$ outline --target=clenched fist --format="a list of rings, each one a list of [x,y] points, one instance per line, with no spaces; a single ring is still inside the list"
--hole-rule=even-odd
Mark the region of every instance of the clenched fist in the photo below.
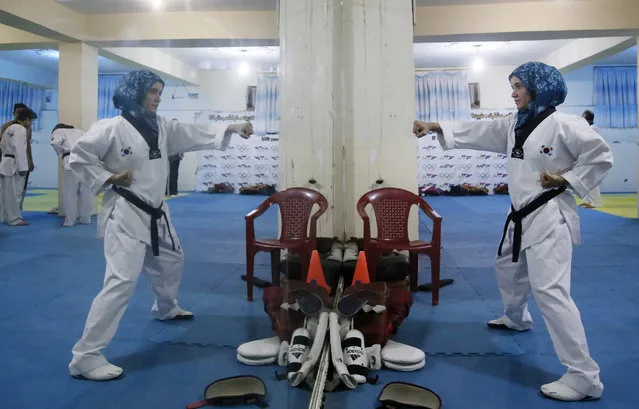
[[[118,186],[126,187],[130,187],[133,181],[133,177],[131,169],[126,171],[122,172],[112,176],[107,182]]]
[[[250,138],[250,137],[254,132],[252,124],[249,122],[247,122],[243,124],[235,124],[230,126],[231,130],[236,133],[240,135],[242,138],[246,139]]]
[[[442,130],[438,122],[425,122],[416,120],[414,123],[413,132],[416,136],[416,137],[420,138],[424,136],[430,132],[438,132]]]
[[[564,186],[568,184],[568,183],[562,176],[543,171],[540,176],[541,184],[542,188],[551,188]]]

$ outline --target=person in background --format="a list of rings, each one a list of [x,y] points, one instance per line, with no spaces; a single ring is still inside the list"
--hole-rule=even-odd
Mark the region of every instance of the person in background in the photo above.
[[[10,126],[17,123],[17,117],[20,111],[25,108],[29,108],[23,103],[16,103],[13,108],[13,113],[14,119],[9,121],[5,122],[0,129],[0,142],[2,137],[4,133],[8,128]],[[2,152],[0,150],[0,161],[2,160],[1,158],[1,154]]]
[[[580,206],[588,208],[595,208],[602,207],[601,195],[599,185],[589,192],[587,196],[583,198],[583,202]],[[586,120],[593,130],[594,130],[598,133],[600,133],[598,129],[594,124],[594,119],[595,117],[593,112],[587,109],[581,116]]]
[[[26,226],[30,223],[22,219],[20,203],[23,197],[24,181],[29,168],[27,152],[27,133],[37,116],[30,108],[21,108],[13,124],[9,125],[3,133],[0,142],[0,148],[3,157],[0,163],[0,178],[1,194],[0,221],[11,226]]]
[[[492,120],[457,123],[415,121],[413,131],[418,138],[434,131],[443,149],[470,149],[488,151],[508,155],[508,182],[511,205],[495,260],[497,281],[504,307],[503,316],[487,322],[489,328],[517,331],[529,330],[533,323],[528,307],[530,296],[534,296],[549,333],[559,360],[567,369],[560,379],[540,386],[540,392],[548,398],[565,401],[595,400],[602,396],[604,388],[600,378],[600,368],[590,354],[580,313],[570,293],[573,245],[580,242],[580,228],[575,199],[568,187],[583,198],[605,178],[614,163],[610,147],[581,117],[557,112],[556,107],[564,102],[567,95],[567,85],[558,69],[540,62],[530,62],[516,68],[509,77],[517,114]]]
[[[167,196],[176,197],[178,194],[178,188],[179,170],[180,162],[184,157],[184,153],[172,155],[169,158],[169,175],[166,194]],[[177,121],[177,119],[172,119],[172,121]]]
[[[55,126],[52,132],[50,143],[58,156],[62,160],[64,169],[63,178],[63,200],[65,212],[65,220],[63,226],[68,227],[74,226],[77,220],[82,224],[90,224],[91,220],[93,195],[87,185],[81,182],[79,178],[72,172],[69,162],[69,157],[72,148],[75,144],[83,135],[83,131],[75,128],[73,126],[60,123]]]

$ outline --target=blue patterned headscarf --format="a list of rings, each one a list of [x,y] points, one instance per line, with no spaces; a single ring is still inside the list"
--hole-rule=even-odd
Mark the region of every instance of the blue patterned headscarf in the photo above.
[[[557,68],[538,62],[528,62],[515,69],[509,76],[509,80],[514,76],[519,78],[531,96],[532,100],[527,106],[518,111],[517,121],[515,129],[519,129],[529,121],[549,108],[558,106],[564,102],[567,95],[567,87],[563,77]]]
[[[126,74],[119,79],[113,97],[113,103],[116,109],[120,109],[123,113],[128,114],[143,124],[155,133],[158,131],[157,117],[155,113],[145,110],[143,106],[143,102],[146,95],[149,90],[157,81],[164,85],[164,81],[158,76],[152,72],[147,70],[135,70]]]

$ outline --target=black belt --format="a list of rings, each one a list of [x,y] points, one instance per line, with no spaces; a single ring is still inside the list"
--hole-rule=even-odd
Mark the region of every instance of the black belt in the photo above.
[[[162,210],[162,206],[154,208],[145,202],[131,191],[114,185],[113,184],[112,189],[130,203],[151,216],[151,223],[150,227],[151,231],[151,243],[154,257],[159,255],[159,243],[158,224],[161,218],[164,218],[172,243],[172,247],[174,251],[176,250],[170,227],[166,213]]]
[[[70,155],[70,152],[65,152],[62,154],[62,158],[64,158]]]
[[[4,157],[13,158],[15,159],[15,155],[11,154],[4,154]]]
[[[512,261],[517,263],[521,249],[522,229],[522,220],[530,214],[566,190],[566,185],[559,188],[549,190],[543,193],[521,209],[516,212],[511,203],[511,211],[507,218],[498,251],[498,255],[501,256],[502,248],[507,232],[509,224],[511,221],[515,224],[512,248]]]

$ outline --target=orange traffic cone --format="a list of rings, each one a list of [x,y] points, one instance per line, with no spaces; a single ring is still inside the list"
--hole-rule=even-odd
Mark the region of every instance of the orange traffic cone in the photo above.
[[[325,278],[317,250],[313,250],[312,253],[309,267],[307,277],[307,283],[311,284],[313,283],[319,286],[326,288],[330,293],[330,289],[326,283]]]
[[[370,283],[370,279],[367,265],[366,256],[364,251],[360,251],[359,253],[353,278],[351,285],[358,284],[356,283],[362,284],[366,284]]]

